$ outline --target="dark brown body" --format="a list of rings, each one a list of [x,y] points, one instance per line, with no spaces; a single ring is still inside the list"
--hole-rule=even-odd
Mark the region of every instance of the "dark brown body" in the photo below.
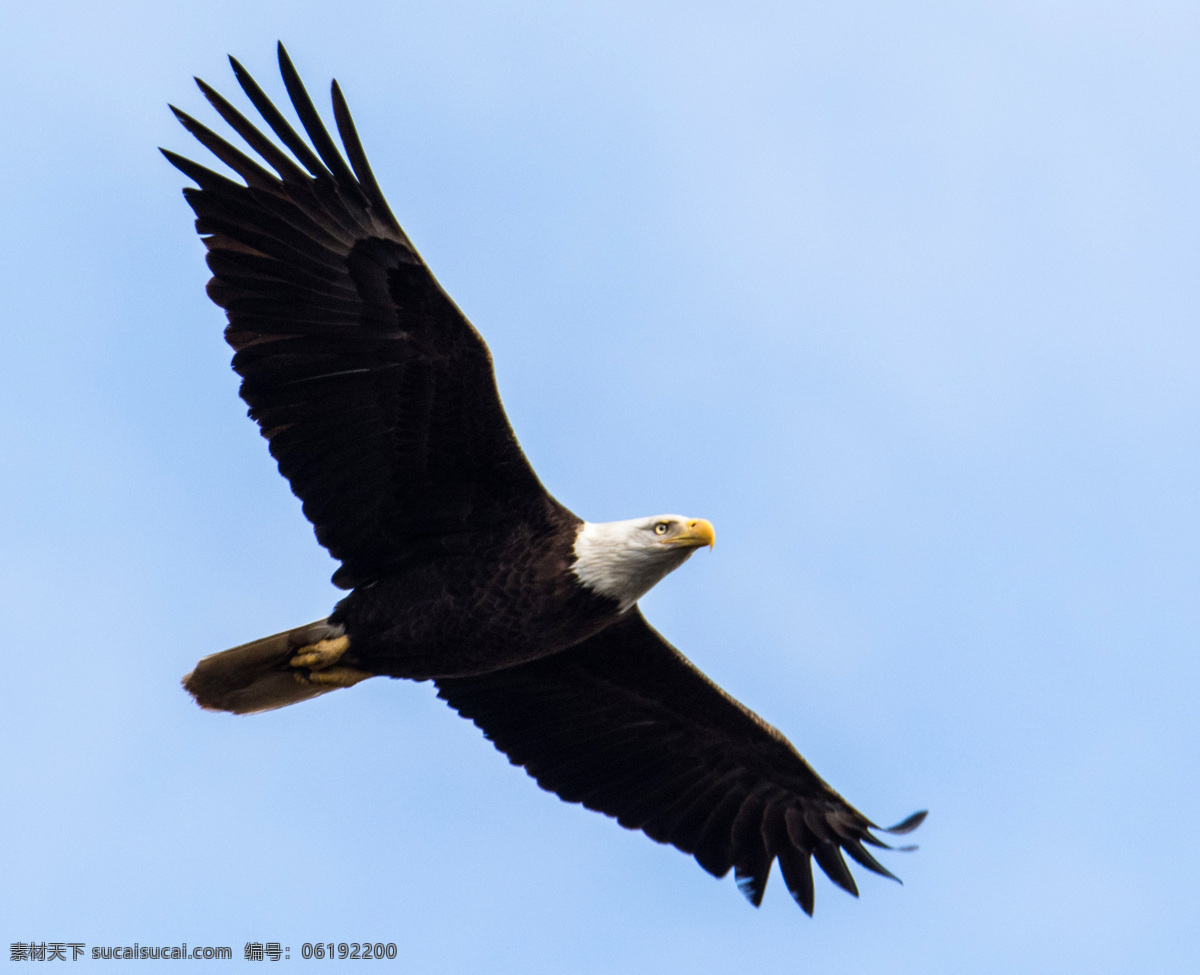
[[[328,622],[344,627],[352,645],[342,662],[365,671],[399,678],[424,679],[485,674],[547,656],[583,641],[617,620],[618,603],[581,586],[573,572],[576,519],[569,523],[564,513],[562,526],[537,530],[524,523],[489,538],[473,538],[470,554],[442,556],[357,588],[339,603]]]

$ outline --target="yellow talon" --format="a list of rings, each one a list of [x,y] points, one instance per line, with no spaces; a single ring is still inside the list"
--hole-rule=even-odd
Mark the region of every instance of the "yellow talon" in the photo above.
[[[309,684],[326,685],[340,687],[350,687],[375,675],[351,667],[339,666],[334,666],[310,672],[305,679],[302,675],[296,674],[297,678],[306,680]]]
[[[350,641],[348,636],[344,635],[336,638],[321,640],[314,644],[299,648],[298,652],[289,661],[290,666],[306,668],[313,671],[320,671],[325,670],[337,663],[349,648]]]

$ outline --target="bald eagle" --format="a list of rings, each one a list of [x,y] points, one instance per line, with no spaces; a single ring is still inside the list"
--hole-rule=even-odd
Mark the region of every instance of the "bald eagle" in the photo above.
[[[171,108],[185,128],[242,180],[232,180],[166,149],[164,156],[196,185],[183,190],[207,250],[210,298],[225,310],[242,397],[322,544],[340,564],[332,582],[349,592],[323,620],[206,657],[183,681],[202,708],[245,714],[281,707],[377,676],[434,681],[439,695],[546,789],[682,850],[718,878],[733,870],[740,890],[757,907],[775,860],[795,901],[813,913],[813,858],[836,885],[858,894],[842,851],[871,871],[892,877],[866,847],[887,847],[877,833],[907,834],[925,818],[921,811],[888,830],[878,828],[825,783],[780,732],[717,687],[648,624],[636,604],[642,595],[715,537],[709,521],[669,514],[609,523],[584,522],[545,491],[506,420],[486,343],[437,282],[389,209],[369,166],[339,85],[332,83],[333,113],[345,156],[325,128],[282,44],[277,51],[284,84],[308,141],[296,131],[236,59],[230,60],[239,85],[279,142],[275,142],[203,81],[196,80],[208,101],[258,158],[254,159],[182,111]]]

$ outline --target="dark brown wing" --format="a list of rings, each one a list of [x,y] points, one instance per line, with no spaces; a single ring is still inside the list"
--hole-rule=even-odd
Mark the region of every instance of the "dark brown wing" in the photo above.
[[[840,850],[876,873],[892,876],[863,846],[887,847],[871,831],[879,829],[830,788],[777,730],[725,693],[652,629],[636,608],[614,626],[560,654],[489,675],[436,681],[440,696],[465,717],[471,719],[513,764],[524,766],[544,789],[617,819],[624,826],[693,855],[704,869],[721,878],[733,867],[740,888],[756,907],[761,901],[772,863],[778,859],[788,890],[807,913],[813,912],[812,856],[833,882],[855,895],[858,891]],[[926,814],[921,811],[886,832],[905,833],[917,827]]]
[[[286,88],[313,148],[296,133],[243,68],[230,59],[241,86],[290,156],[203,82],[197,83],[218,112],[270,169],[265,168],[175,108],[182,125],[246,182],[232,181],[166,150],[168,159],[199,186],[184,190],[208,249],[209,295],[228,312],[227,340],[234,348],[233,368],[244,378],[240,392],[322,543],[342,564],[333,581],[349,589],[420,557],[466,548],[469,536],[516,519],[536,521],[563,512],[543,489],[521,450],[501,406],[487,345],[438,284],[394,219],[369,168],[340,89],[332,83],[334,114],[349,166],[328,134],[281,44],[278,57]]]

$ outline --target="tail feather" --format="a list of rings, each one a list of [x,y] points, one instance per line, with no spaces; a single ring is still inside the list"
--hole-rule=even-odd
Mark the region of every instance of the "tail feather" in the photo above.
[[[324,619],[254,641],[201,659],[193,670],[183,678],[182,684],[203,709],[248,714],[280,708],[337,689],[337,685],[304,682],[302,673],[289,666],[289,661],[299,648],[342,635],[344,631],[340,625],[331,625]]]

